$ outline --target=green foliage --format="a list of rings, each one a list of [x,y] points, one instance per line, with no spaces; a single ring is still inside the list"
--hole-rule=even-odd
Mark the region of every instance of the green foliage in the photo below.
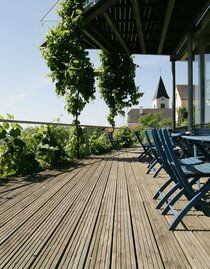
[[[187,124],[188,112],[186,108],[184,107],[180,107],[178,110],[178,117],[177,126],[186,126]]]
[[[114,119],[118,114],[123,116],[125,115],[124,108],[139,104],[138,103],[138,99],[144,94],[139,93],[139,89],[135,85],[135,71],[136,67],[131,56],[127,54],[114,53],[110,54],[106,54],[105,52],[100,52],[100,59],[102,64],[98,71],[99,85],[99,89],[102,97],[109,108],[109,114],[107,118],[109,123],[114,127],[115,123]]]
[[[83,7],[83,1],[75,0],[66,0],[61,3],[58,13],[61,19],[58,25],[54,29],[50,29],[46,37],[46,47],[41,52],[47,63],[47,64],[51,71],[50,76],[55,84],[56,88],[56,92],[58,95],[65,96],[66,104],[65,109],[72,114],[75,119],[74,123],[77,127],[79,124],[78,118],[87,103],[93,99],[95,91],[94,82],[94,70],[84,46],[83,37],[84,28]],[[76,147],[78,151],[79,144]]]
[[[66,160],[67,156],[66,152],[65,152],[64,148],[69,138],[69,132],[68,128],[65,128],[60,126],[46,125],[40,126],[42,127],[31,129],[27,129],[24,131],[23,138],[25,141],[29,152],[34,152],[37,160],[39,161],[42,166],[51,165],[56,165],[60,163],[65,160]]]
[[[96,131],[95,130],[89,138],[89,150],[90,154],[100,154],[108,152],[110,149],[110,144],[107,139],[105,132],[104,132],[101,134],[100,134]]]
[[[177,126],[179,127],[183,126],[187,126],[188,124],[188,112],[187,108],[183,107],[180,107],[178,110],[178,115]],[[195,107],[193,104],[193,124],[195,124]]]
[[[130,129],[126,126],[121,126],[123,127],[119,127],[121,128],[116,130],[115,131],[113,135],[113,138],[119,140],[121,145],[121,147],[125,147],[125,148],[129,147],[133,145],[133,135]]]
[[[148,129],[149,128],[171,128],[172,126],[172,120],[170,119],[163,119],[161,113],[156,112],[154,113],[148,113],[141,117],[139,121],[139,126],[135,129],[139,129],[142,133],[143,140],[144,138],[145,140],[144,134],[144,130]]]
[[[34,173],[39,171],[47,166],[53,166],[77,157],[77,144],[80,143],[80,158],[93,154],[102,154],[107,152],[112,148],[107,135],[107,131],[102,128],[83,128],[79,127],[76,131],[77,125],[70,128],[57,125],[45,125],[38,127],[32,127],[24,129],[18,124],[4,122],[0,127],[0,174],[7,176],[22,174]],[[132,145],[132,138],[130,130],[127,127],[123,127],[114,133],[114,139],[119,140],[119,148]],[[80,136],[76,136],[78,132]]]
[[[148,113],[144,115],[144,116],[140,118],[139,123],[140,129],[143,130],[147,128],[160,128],[165,127],[165,128],[169,127],[169,129],[172,125],[172,123],[171,119],[163,119],[161,113],[156,112],[154,113]]]
[[[28,173],[40,171],[41,168],[39,164],[35,159],[34,153],[28,151],[25,142],[21,138],[22,127],[15,123],[8,123],[4,122],[0,127],[0,173],[4,176],[11,176],[17,174],[28,174]],[[11,120],[11,115],[8,113],[8,115]]]
[[[68,143],[66,144],[65,149],[66,152],[71,159],[77,158],[81,158],[88,154],[86,154],[86,142],[85,137],[83,131],[83,129],[79,126],[73,126],[72,128],[71,126],[70,133]],[[80,148],[79,157],[78,155],[77,146],[79,142]]]

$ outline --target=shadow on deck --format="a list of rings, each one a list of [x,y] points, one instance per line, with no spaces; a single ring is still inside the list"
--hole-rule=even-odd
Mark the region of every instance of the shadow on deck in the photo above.
[[[155,209],[156,202],[152,198],[158,186],[163,182],[167,175],[162,172],[159,177],[155,179],[150,175],[145,174],[147,164],[139,163],[137,158],[139,154],[132,148],[130,151],[115,152],[111,155],[93,157],[79,162],[77,164],[43,172],[36,177],[22,179],[13,183],[8,182],[0,186],[0,268],[78,268],[117,268],[121,269],[140,268],[210,268],[210,219],[193,209],[184,219],[184,223],[180,224],[175,232],[168,232],[168,224],[172,217],[169,213],[166,217],[160,216],[160,210]],[[181,208],[182,200],[178,204]]]

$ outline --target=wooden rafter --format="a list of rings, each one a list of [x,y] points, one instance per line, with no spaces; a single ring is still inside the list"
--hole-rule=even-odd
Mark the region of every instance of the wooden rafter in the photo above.
[[[140,7],[138,1],[139,0],[131,0],[133,8],[133,11],[135,19],[137,30],[139,40],[142,53],[145,54],[146,52],[145,44],[144,40],[143,29],[141,20],[140,11]]]
[[[86,28],[84,31],[84,34],[93,42],[101,49],[107,53],[110,54],[110,52],[112,49],[112,48],[103,36],[95,29],[91,26],[89,24],[88,29],[90,30],[89,32]]]
[[[114,22],[109,14],[105,12],[103,15],[105,19],[109,25],[115,35],[121,44],[124,49],[127,53],[131,53],[130,52],[126,43],[122,36],[118,30]]]
[[[89,23],[90,22],[97,16],[104,13],[110,6],[114,4],[117,0],[101,0],[99,1],[89,10],[84,14],[86,23]]]
[[[168,29],[172,13],[175,3],[175,0],[168,0],[168,3],[166,11],[166,15],[164,21],[163,27],[160,40],[158,50],[158,54],[161,54],[162,52],[163,47],[166,36]]]

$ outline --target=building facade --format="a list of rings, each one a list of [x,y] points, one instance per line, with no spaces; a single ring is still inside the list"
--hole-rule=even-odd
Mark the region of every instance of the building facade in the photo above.
[[[187,111],[188,109],[188,85],[184,84],[183,85],[179,84],[181,85],[176,85],[175,95],[176,97],[176,122],[178,119],[178,113],[180,108],[186,108]],[[197,87],[193,86],[193,104],[195,107],[197,103],[196,94],[196,88]]]

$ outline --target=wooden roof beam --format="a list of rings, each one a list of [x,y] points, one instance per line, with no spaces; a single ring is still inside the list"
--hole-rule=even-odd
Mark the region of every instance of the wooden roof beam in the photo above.
[[[109,14],[105,12],[103,15],[105,19],[109,25],[115,35],[119,41],[126,52],[127,53],[129,54],[130,52],[127,45],[125,41],[118,30],[110,15]]]
[[[101,49],[107,53],[110,54],[110,51],[114,50],[112,48],[102,35],[95,29],[89,25],[88,27],[90,30],[91,31],[85,30],[83,31],[86,36],[93,42],[97,45],[97,47]]]
[[[86,12],[85,13],[84,15],[86,23],[88,23],[92,21],[95,17],[105,12],[110,6],[114,4],[117,0],[101,0],[99,1],[92,7]]]
[[[158,50],[158,54],[161,54],[162,52],[162,48],[163,50],[164,43],[168,29],[172,13],[175,3],[175,0],[168,0],[168,3],[166,11],[166,15],[164,21],[163,27],[160,40]]]
[[[137,30],[139,40],[142,53],[145,54],[146,52],[145,44],[144,40],[143,29],[141,20],[140,11],[139,1],[137,0],[131,0],[133,8],[133,11],[135,19]]]

